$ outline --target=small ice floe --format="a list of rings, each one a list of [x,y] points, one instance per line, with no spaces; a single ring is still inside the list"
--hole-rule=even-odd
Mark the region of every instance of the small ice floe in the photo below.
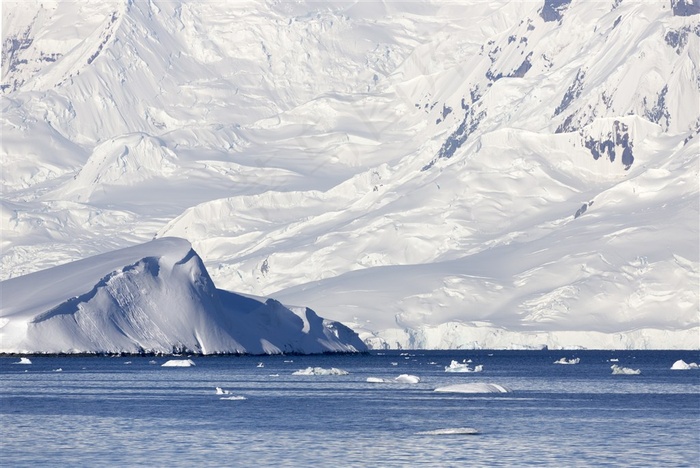
[[[682,360],[678,360],[672,365],[671,370],[683,370],[698,369],[699,367],[697,363],[686,363],[686,362]]]
[[[450,365],[445,367],[445,372],[483,372],[483,365],[478,365],[472,368],[468,365],[473,361],[469,360],[463,360],[461,364],[458,361],[452,360]]]
[[[572,365],[580,363],[580,358],[574,358],[567,360],[567,359],[563,357],[553,363],[555,364]]]
[[[279,377],[279,374],[270,374],[269,377]]]
[[[164,367],[188,367],[195,366],[195,363],[190,359],[176,359],[172,360],[169,360],[165,362],[165,363],[160,366]]]
[[[132,361],[128,361],[124,362],[125,365],[129,365],[132,364]]]
[[[287,363],[293,363],[293,360],[285,360],[282,362]]]
[[[318,367],[308,367],[308,368],[295,371],[291,375],[347,375],[350,373],[342,369],[334,368],[329,368],[329,369]]]
[[[614,375],[637,375],[641,374],[641,370],[622,367],[619,366],[615,364],[611,366],[613,376]]]
[[[434,392],[459,393],[508,393],[512,391],[508,388],[498,384],[488,383],[467,383],[463,384],[458,384],[435,388]]]
[[[22,356],[18,362],[15,362],[11,364],[31,365],[32,363],[30,359],[23,357]]]
[[[154,365],[158,363],[154,360],[151,360],[150,359],[149,364]]]
[[[414,375],[406,374],[402,374],[400,375],[394,379],[395,382],[400,383],[412,384],[416,384],[420,382],[420,377]]]
[[[53,370],[55,372],[62,372],[63,370],[62,368],[58,368]]]
[[[227,395],[231,393],[227,390],[225,390],[220,387],[216,387],[216,394],[219,395]]]
[[[619,359],[615,358],[611,358],[610,360],[609,358],[609,362],[619,362]]]
[[[415,433],[418,435],[476,435],[480,434],[478,430],[473,428],[450,428],[440,429],[429,431],[423,431]]]
[[[388,383],[388,381],[382,378],[372,377],[368,377],[366,380],[366,382],[371,383]]]
[[[258,368],[262,368],[266,366],[264,364],[263,362],[259,362],[257,365]]]
[[[244,400],[248,399],[244,396],[230,396],[226,397],[221,397],[220,400]]]

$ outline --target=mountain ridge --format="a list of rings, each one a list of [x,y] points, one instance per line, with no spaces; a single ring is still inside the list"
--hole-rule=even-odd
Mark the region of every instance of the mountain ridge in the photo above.
[[[390,342],[404,347],[437,342],[430,330],[452,323],[484,322],[505,337],[491,343],[507,348],[520,332],[630,334],[624,346],[673,346],[671,334],[647,340],[636,329],[678,330],[679,337],[698,331],[698,163],[700,38],[694,4],[685,2],[498,1],[485,3],[284,4],[249,2],[245,5],[113,3],[84,6],[60,2],[23,23],[15,8],[3,19],[3,42],[18,64],[11,73],[3,69],[3,181],[3,279],[161,236],[186,237],[200,254],[214,281],[225,289],[304,304],[354,328],[379,347]],[[71,8],[82,8],[83,20],[52,49],[41,49],[41,39],[62,30]],[[78,55],[82,72],[62,81],[47,70]],[[554,336],[539,344],[561,346]],[[55,62],[38,59],[60,53]]]

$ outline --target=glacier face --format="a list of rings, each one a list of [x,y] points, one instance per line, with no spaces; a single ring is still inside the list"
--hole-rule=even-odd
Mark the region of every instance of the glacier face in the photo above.
[[[2,278],[6,279],[158,237],[177,236],[190,240],[218,287],[308,306],[357,330],[373,347],[460,347],[561,346],[653,348],[699,347],[698,157],[700,32],[697,13],[684,2],[497,1],[489,2],[314,3],[260,2],[131,2],[3,4]]]
[[[307,353],[364,351],[366,347],[355,334],[341,324],[324,320],[307,308],[289,308],[272,299],[254,298],[216,289],[200,258],[185,239],[161,238],[136,246],[114,251],[0,282],[3,301],[0,310],[0,353],[161,353],[192,352],[204,354],[223,353],[273,354],[286,352]]]

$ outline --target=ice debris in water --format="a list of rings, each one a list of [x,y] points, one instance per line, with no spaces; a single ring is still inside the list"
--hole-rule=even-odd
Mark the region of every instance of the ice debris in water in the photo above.
[[[683,370],[698,369],[699,367],[697,363],[687,363],[683,360],[678,360],[672,365],[671,370]]]
[[[641,374],[641,370],[622,367],[619,366],[615,364],[611,366],[613,376],[614,375],[637,375]]]
[[[434,392],[461,393],[508,393],[512,391],[508,388],[498,384],[488,383],[467,383],[463,384],[458,384],[435,388]]]
[[[479,430],[472,428],[468,428],[447,428],[428,431],[423,431],[415,433],[418,435],[475,435],[479,434]]]
[[[12,364],[17,364],[28,365],[32,364],[31,360],[27,358],[23,357],[21,357],[20,360],[21,361],[15,362]]]
[[[292,375],[347,375],[350,373],[341,369],[335,368],[331,368],[327,369],[319,367],[307,367],[309,368],[299,370],[292,373]]]
[[[220,400],[244,400],[248,399],[244,396],[231,396],[227,397],[221,397]]]
[[[169,360],[162,364],[162,367],[188,367],[195,366],[195,363],[190,359],[176,359],[172,360]]]
[[[567,360],[567,359],[563,357],[558,360],[554,362],[554,364],[558,364],[571,365],[577,364],[580,362],[580,358],[575,358]]]
[[[483,365],[478,365],[473,368],[470,367],[469,364],[471,361],[463,360],[461,364],[458,361],[452,360],[450,365],[445,367],[445,372],[483,372]]]
[[[414,375],[406,374],[402,374],[400,375],[393,380],[398,383],[416,384],[420,382],[420,377]]]
[[[227,395],[231,393],[227,390],[225,390],[220,387],[216,387],[216,394],[219,395]]]

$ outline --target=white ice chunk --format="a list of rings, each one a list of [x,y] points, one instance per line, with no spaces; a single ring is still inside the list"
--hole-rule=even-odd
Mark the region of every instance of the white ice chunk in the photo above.
[[[554,362],[554,364],[558,364],[571,365],[577,364],[580,362],[580,358],[574,358],[567,360],[567,359],[563,357],[558,360]]]
[[[28,365],[32,364],[31,360],[27,358],[23,357],[21,357],[20,360],[21,361],[15,362],[12,364],[17,364]]]
[[[258,368],[262,368],[264,367],[264,363],[263,362],[259,362],[257,366]]]
[[[621,367],[617,365],[612,365],[611,367],[613,376],[614,375],[636,375],[641,374],[641,370],[637,369],[633,369],[629,368]]]
[[[512,391],[508,388],[497,384],[476,382],[478,383],[472,383],[456,384],[437,388],[433,391],[438,392],[461,393],[507,393]]]
[[[163,364],[162,363],[162,367],[188,367],[195,366],[195,363],[190,359],[175,359],[173,360],[169,360]]]
[[[216,394],[219,395],[227,395],[231,393],[227,390],[225,390],[220,387],[216,387]]]
[[[472,428],[468,428],[449,428],[418,432],[415,434],[420,435],[475,435],[479,434],[479,430]]]
[[[452,360],[450,365],[445,367],[445,372],[483,372],[483,365],[478,365],[472,368],[468,365],[473,361],[469,360],[463,360],[461,364],[458,361]]]
[[[291,375],[347,375],[350,373],[342,369],[334,368],[329,368],[329,369],[318,367],[310,367],[296,371]]]
[[[686,362],[682,360],[678,360],[672,365],[671,370],[685,370],[696,369],[699,367],[697,363],[686,363]]]
[[[373,377],[368,377],[366,380],[366,382],[371,383],[387,383],[387,380],[381,378]]]
[[[244,396],[231,396],[227,397],[221,397],[220,400],[244,400],[248,399]]]
[[[398,383],[416,384],[420,382],[420,377],[413,375],[406,374],[402,374],[400,375],[393,380]]]

